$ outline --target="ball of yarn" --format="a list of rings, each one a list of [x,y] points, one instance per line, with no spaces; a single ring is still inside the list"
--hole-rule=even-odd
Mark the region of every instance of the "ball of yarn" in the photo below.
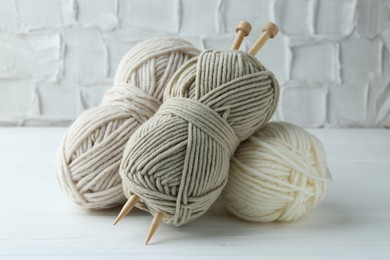
[[[100,106],[88,110],[81,114],[71,126],[65,135],[60,145],[56,161],[56,172],[61,187],[74,202],[86,208],[108,208],[113,207],[126,201],[122,189],[120,176],[118,171],[124,148],[129,138],[138,127],[151,117],[158,109],[162,101],[164,89],[174,73],[181,65],[194,56],[199,54],[199,51],[186,41],[179,39],[153,39],[138,44],[127,53],[118,66],[113,86],[107,91]]]
[[[203,214],[218,197],[226,183],[229,166],[229,159],[240,142],[248,137],[271,118],[276,106],[279,94],[278,84],[271,72],[266,70],[256,59],[240,51],[223,52],[208,50],[188,62],[177,71],[168,85],[164,95],[164,102],[155,115],[138,129],[130,139],[125,149],[120,169],[125,195],[129,197],[134,194],[141,198],[137,206],[154,214],[158,211],[164,214],[163,222],[178,226],[193,220]]]
[[[330,174],[326,164],[324,148],[319,140],[305,130],[293,124],[282,122],[270,122],[240,145],[232,157],[228,182],[222,194],[222,199],[228,210],[237,216],[245,220],[257,222],[286,221],[296,220],[305,215],[324,198]]]

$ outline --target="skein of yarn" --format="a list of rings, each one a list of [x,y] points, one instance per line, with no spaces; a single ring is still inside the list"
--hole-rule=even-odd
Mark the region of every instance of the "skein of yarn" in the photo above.
[[[60,186],[73,201],[86,208],[109,208],[122,204],[125,200],[122,189],[121,180],[118,171],[124,148],[128,140],[137,128],[155,114],[161,104],[165,87],[178,68],[188,60],[200,53],[188,42],[181,39],[154,39],[140,43],[133,48],[124,56],[117,69],[113,86],[106,93],[100,106],[88,110],[81,114],[71,126],[63,138],[58,151],[56,161],[56,172]]]
[[[270,119],[274,112],[278,100],[279,92],[278,84],[272,73],[268,71],[253,57],[241,51],[230,51],[224,52],[207,50],[181,67],[172,78],[164,93],[164,102],[154,116],[140,127],[131,137],[126,146],[120,168],[124,192],[128,198],[135,194],[140,198],[136,206],[148,211],[162,219],[166,223],[179,226],[189,222],[202,215],[218,197],[227,181],[230,157],[241,141],[245,140]]]
[[[245,220],[256,222],[287,221],[296,220],[308,214],[324,197],[326,193],[327,184],[331,177],[326,164],[324,148],[319,140],[305,130],[293,124],[282,122],[270,122],[240,145],[232,157],[228,182],[222,194],[222,199],[227,209],[235,215]]]

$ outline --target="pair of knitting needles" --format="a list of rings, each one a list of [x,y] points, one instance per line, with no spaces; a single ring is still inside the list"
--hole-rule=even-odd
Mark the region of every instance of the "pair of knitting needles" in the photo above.
[[[257,53],[269,38],[274,38],[280,29],[274,24],[269,22],[264,25],[262,29],[262,33],[249,50],[248,54],[254,57]],[[238,50],[244,38],[244,37],[248,36],[252,28],[251,24],[245,21],[240,21],[236,27],[236,35],[231,47],[230,50]],[[121,210],[114,223],[114,225],[118,223],[121,219],[129,213],[139,201],[140,198],[136,194],[132,194]],[[159,226],[163,218],[163,213],[157,211],[153,218],[145,243],[146,246]]]

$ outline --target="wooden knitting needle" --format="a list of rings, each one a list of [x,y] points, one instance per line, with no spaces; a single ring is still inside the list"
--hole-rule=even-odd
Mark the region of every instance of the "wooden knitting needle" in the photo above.
[[[279,28],[274,23],[268,22],[263,26],[262,30],[263,32],[261,35],[256,41],[253,45],[248,52],[249,55],[254,56],[255,56],[260,49],[265,43],[269,38],[274,38],[277,34],[279,30]]]
[[[237,50],[240,46],[242,42],[243,38],[249,34],[251,30],[251,26],[248,22],[244,21],[240,21],[237,26],[236,29],[236,36],[230,49],[231,50]],[[158,228],[163,218],[163,214],[160,212],[156,212],[156,213],[153,219],[146,239],[145,245],[147,245],[150,240]]]
[[[244,21],[240,21],[237,26],[236,29],[236,36],[230,49],[231,50],[237,50],[240,46],[244,37],[248,35],[249,35],[250,32],[252,27],[251,26],[248,22]],[[146,239],[145,245],[147,245],[150,240],[159,226],[163,218],[163,214],[160,212],[156,212],[156,213],[153,219]]]
[[[163,218],[163,214],[160,212],[156,212],[156,213],[152,221],[147,237],[145,243],[146,246],[150,240],[159,226]]]
[[[252,28],[251,24],[249,22],[243,21],[241,21],[237,24],[236,29],[236,36],[231,46],[230,50],[238,50],[242,42],[244,37],[248,36]]]
[[[139,197],[136,195],[134,194],[130,196],[130,197],[126,203],[121,210],[114,223],[114,225],[116,224],[125,216],[131,211],[139,200]]]

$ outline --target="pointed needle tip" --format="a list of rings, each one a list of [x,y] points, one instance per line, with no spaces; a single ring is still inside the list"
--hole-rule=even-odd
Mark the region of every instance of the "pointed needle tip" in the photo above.
[[[148,234],[146,240],[145,245],[147,245],[149,241],[152,237],[158,228],[162,220],[164,215],[160,212],[156,212],[155,216],[153,218]]]
[[[115,226],[123,217],[124,217],[131,211],[139,200],[139,198],[137,195],[133,194],[126,203],[121,210],[116,219],[114,223]]]

